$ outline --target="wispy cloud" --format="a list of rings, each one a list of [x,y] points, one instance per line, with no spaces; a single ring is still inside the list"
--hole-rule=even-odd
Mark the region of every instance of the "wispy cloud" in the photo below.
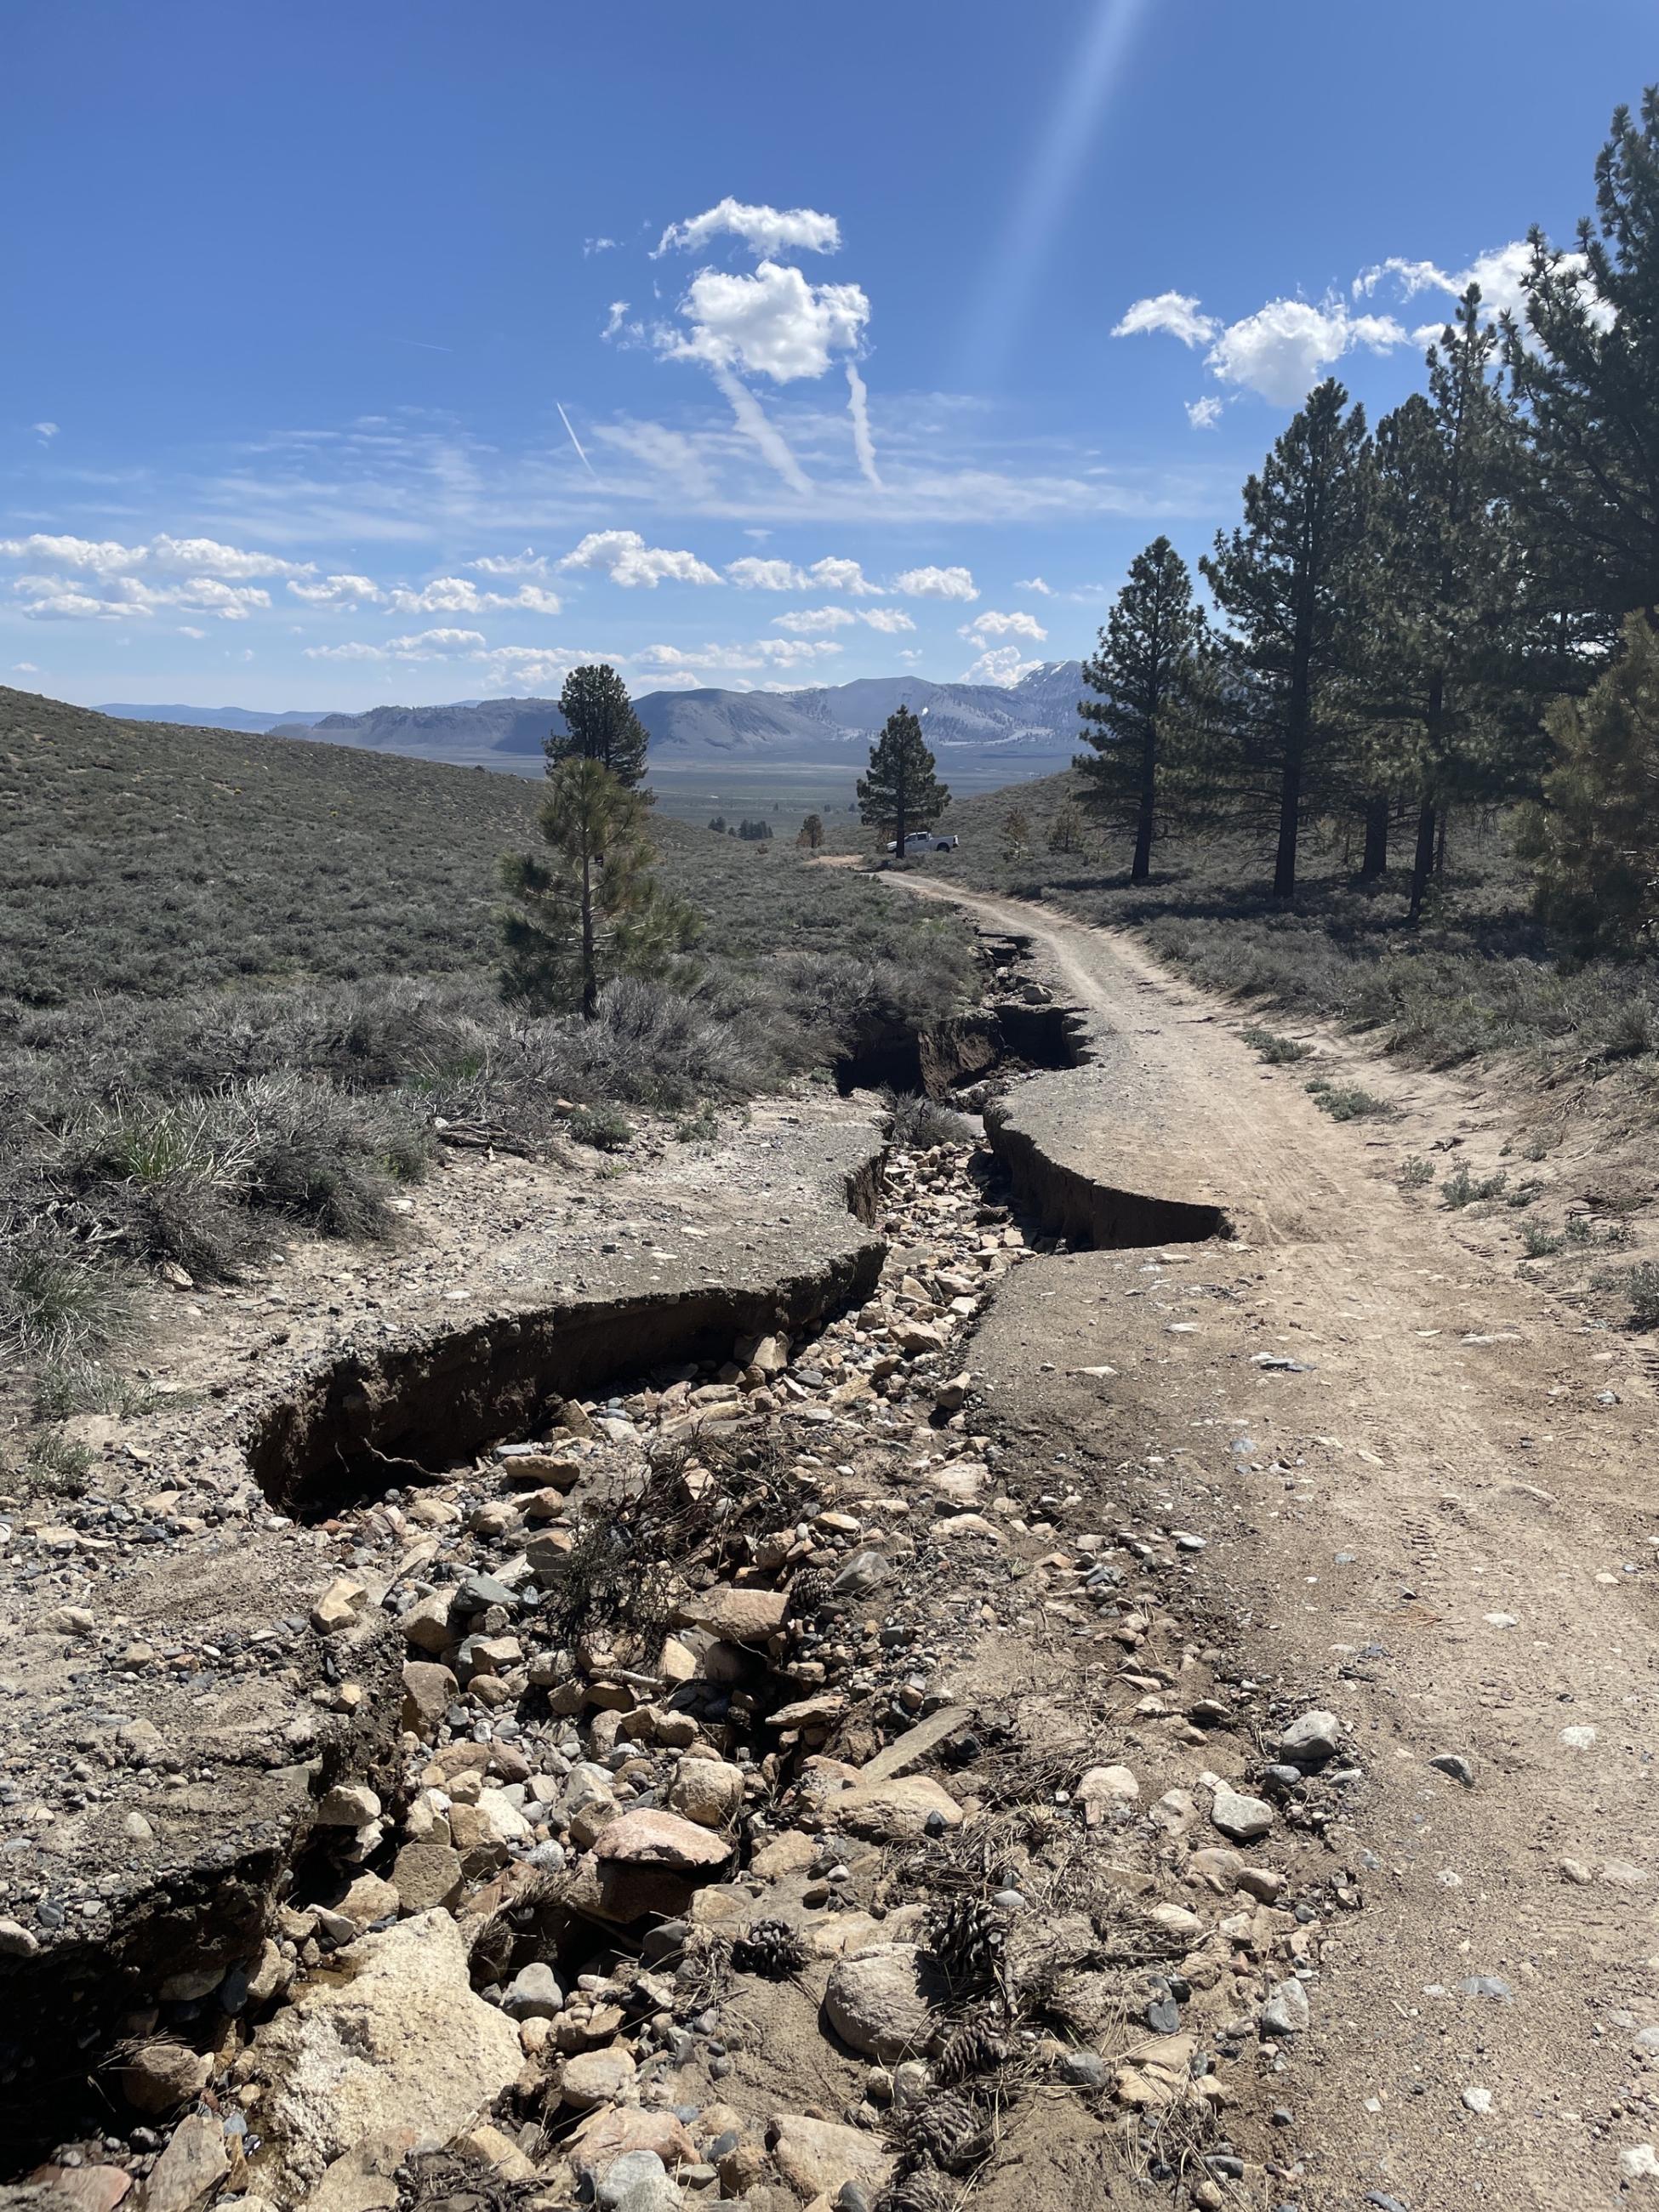
[[[867,387],[853,361],[844,364],[849,394],[849,409],[854,447],[860,470],[867,482],[878,491],[884,489],[878,466],[870,422]]]

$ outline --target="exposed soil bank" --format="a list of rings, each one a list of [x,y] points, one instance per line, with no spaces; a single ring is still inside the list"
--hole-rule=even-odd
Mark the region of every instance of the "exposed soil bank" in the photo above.
[[[574,1301],[494,1318],[423,1343],[392,1346],[377,1361],[351,1356],[317,1373],[300,1393],[270,1409],[256,1428],[248,1449],[249,1469],[270,1502],[303,1519],[318,1519],[394,1484],[441,1473],[506,1437],[529,1432],[558,1399],[592,1394],[653,1367],[726,1357],[734,1338],[779,1331],[798,1340],[870,1292],[879,1274],[885,1245],[873,1239],[758,1293],[721,1285],[698,1291],[649,1294],[600,1306]]]
[[[1114,1187],[1082,1174],[1047,1153],[1028,1130],[1016,1125],[1008,1109],[994,1101],[986,1110],[986,1127],[993,1147],[1008,1171],[1018,1209],[1036,1218],[1048,1232],[1062,1237],[1075,1248],[1113,1249],[1231,1237],[1232,1231],[1224,1212],[1219,1206],[1168,1200]]]

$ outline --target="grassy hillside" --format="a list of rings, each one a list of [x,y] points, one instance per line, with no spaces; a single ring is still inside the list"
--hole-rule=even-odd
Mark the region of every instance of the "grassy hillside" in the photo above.
[[[757,847],[674,821],[657,823],[660,873],[704,915],[703,948],[667,981],[611,984],[595,1022],[508,1012],[495,988],[496,862],[532,841],[538,789],[520,780],[297,740],[113,720],[34,696],[0,690],[0,1352],[35,1375],[49,1407],[82,1402],[127,1324],[132,1270],[167,1264],[199,1279],[231,1275],[271,1238],[297,1227],[344,1235],[380,1234],[392,1183],[422,1173],[446,1122],[532,1151],[557,1131],[611,1146],[628,1139],[623,1106],[685,1113],[820,1068],[873,1027],[950,1011],[966,990],[971,968],[960,929],[890,899],[860,874],[809,867],[784,843]]]
[[[0,688],[0,994],[27,1006],[63,1006],[94,992],[156,996],[257,977],[446,974],[479,965],[489,957],[495,855],[528,833],[537,792],[519,780],[287,739],[109,718]]]

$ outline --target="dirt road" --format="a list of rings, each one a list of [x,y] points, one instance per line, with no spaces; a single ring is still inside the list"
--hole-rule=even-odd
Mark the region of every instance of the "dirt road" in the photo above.
[[[1367,1911],[1344,1924],[1337,1967],[1314,1987],[1313,2028],[1284,2078],[1283,2098],[1310,2154],[1299,2207],[1589,2209],[1659,2196],[1659,2180],[1627,2178],[1659,2134],[1659,1815],[1653,1804],[1659,1514],[1644,1342],[1582,1322],[1522,1279],[1488,1231],[1395,1181],[1400,1156],[1495,1118],[1468,1087],[1370,1067],[1365,1081],[1401,1098],[1399,1122],[1336,1124],[1316,1110],[1297,1071],[1265,1071],[1236,1035],[1238,1014],[1175,981],[1124,940],[1016,902],[909,878],[907,890],[953,899],[986,928],[1028,936],[1094,1030],[1094,1061],[1016,1091],[1017,1118],[1049,1158],[1125,1188],[1224,1206],[1238,1235],[1167,1257],[1085,1253],[1017,1279],[975,1347],[1003,1400],[1126,1480],[1150,1482],[1212,1539],[1202,1571],[1257,1666],[1341,1715],[1364,1776],[1353,1785],[1352,1838],[1370,1853]],[[1468,1784],[1429,1763],[1444,1755],[1468,1761]]]

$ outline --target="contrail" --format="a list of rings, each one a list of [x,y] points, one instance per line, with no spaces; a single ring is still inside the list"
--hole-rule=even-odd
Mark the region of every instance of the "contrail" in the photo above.
[[[849,361],[845,365],[849,396],[849,408],[854,447],[860,468],[866,480],[877,489],[885,489],[878,469],[869,417],[867,386],[855,366]]]
[[[562,404],[556,400],[555,404],[572,445],[586,471],[597,483],[599,480],[580,441]]]
[[[732,407],[738,427],[748,435],[776,472],[791,489],[802,494],[811,491],[811,483],[782,434],[766,415],[755,396],[725,363],[710,363],[710,374]]]

